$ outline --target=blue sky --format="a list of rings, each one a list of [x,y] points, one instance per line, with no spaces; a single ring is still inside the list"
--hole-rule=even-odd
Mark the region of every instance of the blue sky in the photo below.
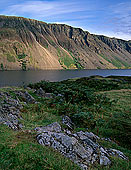
[[[107,36],[120,38],[128,40],[130,39],[131,41],[131,0],[0,0],[0,15],[12,15],[25,17],[40,20],[49,23],[62,23],[70,25],[75,27],[79,27],[90,32],[91,33],[98,34],[102,34]]]

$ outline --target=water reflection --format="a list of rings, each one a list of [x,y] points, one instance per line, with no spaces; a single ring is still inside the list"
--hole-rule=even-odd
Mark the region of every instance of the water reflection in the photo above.
[[[83,77],[88,77],[94,75],[107,76],[111,75],[126,76],[131,76],[131,70],[129,69],[127,70],[49,70],[31,71],[0,71],[0,86],[17,86],[25,84],[37,82],[41,80],[58,81],[65,80],[70,78]]]

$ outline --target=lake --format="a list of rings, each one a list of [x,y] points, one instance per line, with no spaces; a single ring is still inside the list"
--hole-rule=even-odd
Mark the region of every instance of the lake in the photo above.
[[[44,70],[36,71],[32,70],[28,71],[0,71],[0,85],[1,87],[6,86],[16,86],[25,85],[29,83],[34,83],[42,80],[57,81],[65,80],[67,79],[81,77],[87,77],[95,75],[99,75],[104,77],[112,75],[119,76],[131,76],[131,69],[126,70],[117,69],[119,70]]]

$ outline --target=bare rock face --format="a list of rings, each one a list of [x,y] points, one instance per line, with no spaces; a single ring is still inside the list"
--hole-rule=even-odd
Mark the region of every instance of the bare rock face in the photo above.
[[[64,129],[64,133],[59,123],[55,122],[45,127],[38,127],[35,129],[37,132],[38,133],[37,138],[38,143],[42,145],[51,147],[58,151],[68,158],[72,160],[72,161],[77,164],[82,168],[80,169],[86,170],[90,164],[99,163],[100,165],[104,165],[106,166],[111,164],[110,156],[116,156],[121,158],[122,159],[128,159],[123,153],[117,150],[113,149],[107,149],[101,146],[97,143],[95,142],[100,138],[94,134],[89,132],[85,132],[81,131],[74,134],[70,132],[68,135],[67,130]],[[66,119],[70,120],[67,116]]]

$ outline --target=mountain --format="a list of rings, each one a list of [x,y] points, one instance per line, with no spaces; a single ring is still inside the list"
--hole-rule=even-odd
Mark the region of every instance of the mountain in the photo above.
[[[47,24],[47,23],[35,20],[12,16],[0,16],[0,70],[13,70],[44,69],[79,69],[83,68],[88,69],[109,69],[126,68],[130,68],[131,64],[131,41],[127,41],[119,39],[106,37],[107,36],[90,34],[88,31],[84,31],[79,28],[74,28],[70,26],[63,24]]]

